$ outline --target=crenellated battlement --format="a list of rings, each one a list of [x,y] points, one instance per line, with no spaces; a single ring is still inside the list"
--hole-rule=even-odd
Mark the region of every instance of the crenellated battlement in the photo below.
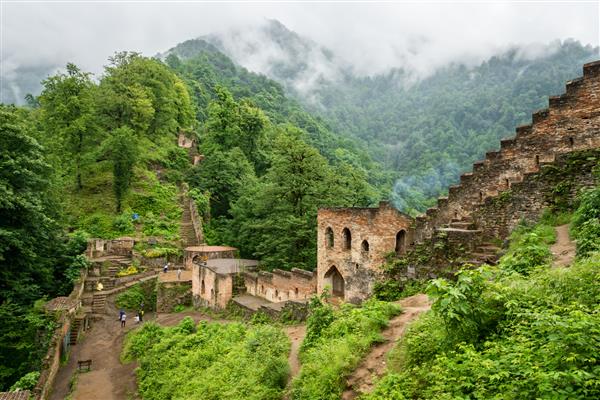
[[[432,237],[436,230],[446,226],[454,220],[472,218],[473,212],[506,192],[523,187],[547,165],[554,164],[557,156],[592,149],[600,148],[600,61],[584,64],[583,76],[567,82],[565,94],[549,97],[549,107],[535,111],[532,115],[532,123],[516,127],[516,136],[500,140],[500,149],[487,152],[484,160],[476,161],[471,172],[460,175],[460,184],[449,186],[448,197],[438,198],[437,207],[428,209],[424,214],[416,218],[414,236],[416,245]],[[484,216],[478,215],[479,221]]]
[[[433,277],[452,266],[464,263],[478,264],[494,261],[499,248],[493,244],[504,240],[522,219],[536,220],[545,207],[552,206],[557,197],[556,188],[565,186],[562,202],[572,201],[578,189],[594,182],[592,168],[600,157],[600,61],[584,65],[582,77],[567,82],[565,94],[549,97],[549,106],[533,113],[531,123],[516,127],[514,136],[502,139],[497,150],[487,151],[484,160],[474,162],[472,171],[461,174],[459,184],[448,187],[448,196],[438,198],[436,205],[412,220],[406,216],[391,213],[388,207],[373,209],[348,208],[344,209],[320,209],[318,217],[318,291],[329,285],[347,300],[362,299],[369,293],[384,261],[381,255],[373,257],[373,249],[386,249],[391,252],[396,242],[396,254],[406,256],[408,263],[403,279],[417,277]],[[565,175],[552,171],[568,171]],[[393,238],[397,231],[401,238]]]

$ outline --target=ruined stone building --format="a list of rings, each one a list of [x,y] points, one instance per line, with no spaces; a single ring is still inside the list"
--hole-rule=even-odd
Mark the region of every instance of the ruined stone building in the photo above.
[[[397,210],[388,203],[382,202],[378,208],[323,208],[318,211],[317,223],[318,235],[317,239],[318,261],[317,268],[319,294],[328,286],[331,294],[350,302],[361,302],[372,292],[372,286],[380,271],[380,267],[384,262],[387,254],[404,254],[412,241],[412,229],[413,219]]]
[[[448,196],[439,198],[436,206],[414,220],[383,205],[378,209],[320,209],[318,215],[318,290],[320,294],[328,285],[334,294],[348,301],[362,300],[371,293],[374,281],[380,273],[384,255],[393,251],[406,254],[407,263],[403,278],[432,278],[465,263],[478,264],[496,258],[498,246],[522,220],[536,221],[545,208],[571,203],[580,189],[598,184],[593,172],[600,158],[600,61],[584,64],[582,77],[567,82],[565,94],[549,97],[549,108],[535,112],[532,116],[532,123],[517,127],[515,136],[501,141],[499,150],[488,152],[484,160],[475,162],[472,171],[461,175],[460,184],[449,187]]]
[[[245,289],[247,294],[261,298],[273,303],[284,302],[289,300],[302,301],[306,301],[316,293],[316,275],[312,272],[292,267],[291,271],[287,271],[276,269],[271,272],[262,271],[258,272],[248,271],[243,274],[244,283]]]

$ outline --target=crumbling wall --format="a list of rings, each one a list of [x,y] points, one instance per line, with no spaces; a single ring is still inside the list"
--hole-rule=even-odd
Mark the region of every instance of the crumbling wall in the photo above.
[[[304,300],[308,299],[316,293],[316,273],[296,268],[294,268],[290,271],[276,269],[271,272],[261,271],[257,273],[253,272],[247,272],[243,274],[245,288],[247,293],[255,296],[260,297],[272,302],[278,302],[290,300]]]
[[[206,266],[194,264],[192,275],[192,298],[194,307],[208,307],[218,309],[224,309],[233,296],[233,279],[231,275],[221,274],[216,273]]]
[[[317,289],[320,294],[328,284],[327,276],[335,268],[344,279],[344,300],[354,302],[359,302],[365,299],[371,292],[373,283],[381,273],[380,267],[385,261],[385,255],[396,252],[397,244],[397,235],[403,231],[399,252],[404,252],[412,241],[412,233],[413,219],[395,209],[388,203],[382,202],[378,208],[329,208],[319,209],[318,216],[318,244]],[[351,240],[347,240],[349,234]]]
[[[157,303],[156,307],[158,312],[166,313],[173,312],[174,308],[179,305],[188,306],[192,306],[192,283],[189,281],[184,281],[162,282],[157,282]]]
[[[583,77],[567,82],[565,94],[549,97],[549,108],[535,112],[532,116],[532,124],[516,127],[516,137],[503,139],[500,144],[500,150],[487,152],[485,160],[474,163],[472,172],[463,174],[460,179],[460,185],[450,186],[448,197],[438,199],[438,206],[427,210],[426,214],[417,218],[414,236],[416,243],[420,242],[432,236],[435,229],[455,219],[467,218],[489,198],[495,197],[525,179],[530,174],[540,171],[541,166],[553,162],[558,155],[600,147],[600,102],[598,97],[600,92],[600,61],[583,65]]]

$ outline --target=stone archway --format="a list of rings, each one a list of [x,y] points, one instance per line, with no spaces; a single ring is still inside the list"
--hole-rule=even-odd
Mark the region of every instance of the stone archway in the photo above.
[[[397,255],[401,255],[405,253],[406,247],[406,232],[405,230],[401,230],[397,233],[396,238],[395,251]]]
[[[345,282],[343,277],[339,271],[336,266],[331,266],[324,276],[326,284],[331,286],[332,290],[331,294],[336,297],[344,298],[345,294]]]

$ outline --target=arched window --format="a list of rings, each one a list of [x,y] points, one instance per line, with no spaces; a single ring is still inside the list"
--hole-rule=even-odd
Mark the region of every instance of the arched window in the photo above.
[[[362,252],[368,253],[369,251],[369,244],[367,240],[363,240],[361,244],[361,248]]]
[[[297,299],[299,293],[299,289],[297,288],[295,288],[295,295]]]
[[[569,137],[569,145],[572,146],[574,145],[574,139],[573,137]]]
[[[509,179],[505,179],[505,186],[506,188],[510,188],[510,184]]]
[[[479,194],[479,201],[482,202],[483,202],[483,200],[484,196],[482,191],[480,191]]]
[[[261,285],[260,289],[260,293],[264,294],[265,293],[264,289],[264,285]]]
[[[351,248],[351,240],[352,242],[351,234],[350,230],[348,228],[344,228],[342,232],[343,248],[343,250],[350,250]]]
[[[401,230],[397,233],[396,238],[395,251],[397,255],[404,254],[405,250],[406,232],[403,230]]]
[[[535,158],[535,164],[538,165],[540,164],[539,155],[536,155]]]
[[[333,248],[334,244],[334,235],[333,231],[331,227],[328,227],[325,232],[326,247],[329,248]]]
[[[324,276],[326,284],[330,285],[332,289],[332,295],[338,297],[344,298],[345,288],[345,283],[344,279],[341,274],[335,266],[331,266],[329,270],[325,274]]]
[[[275,290],[275,298],[279,299],[277,298],[279,298],[279,294],[278,290]]]
[[[204,294],[205,292],[205,283],[203,279],[201,282],[201,294]]]

